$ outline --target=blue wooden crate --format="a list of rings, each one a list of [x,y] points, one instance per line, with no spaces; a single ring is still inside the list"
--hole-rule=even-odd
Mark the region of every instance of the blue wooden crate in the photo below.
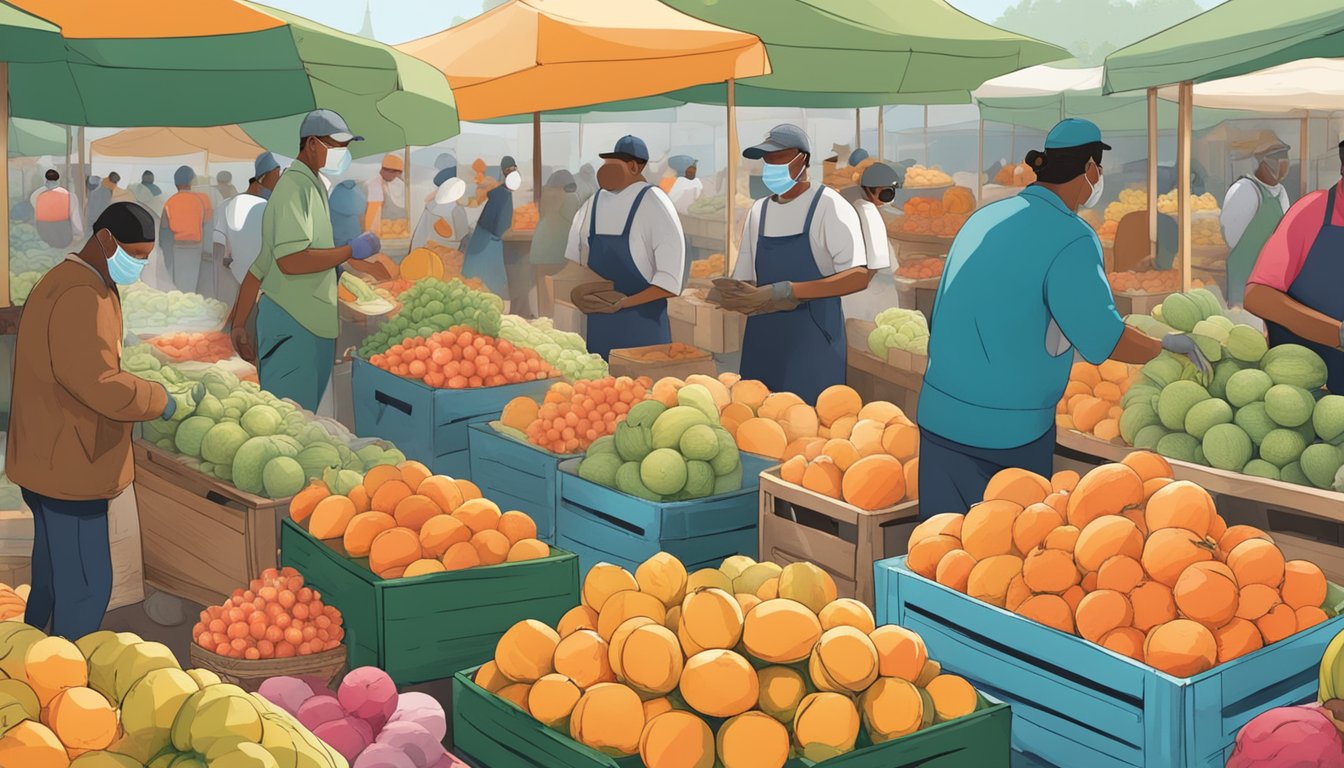
[[[558,468],[560,461],[573,457],[558,455],[499,433],[489,423],[476,423],[469,426],[470,477],[486,497],[496,502],[503,509],[515,509],[528,514],[537,524],[538,538],[548,542],[554,542],[556,511],[560,498]]]
[[[989,696],[1011,704],[1013,748],[1059,766],[1099,768],[1222,768],[1232,753],[1236,734],[1250,719],[1271,708],[1305,702],[1316,697],[1320,659],[1328,643],[1344,626],[1341,616],[1191,678],[1177,678],[1083,640],[974,599],[911,572],[901,556],[875,563],[878,624],[897,623],[919,633],[943,668],[966,677]]]
[[[738,491],[691,501],[659,503],[637,498],[576,476],[579,458],[560,463],[560,500],[556,516],[556,545],[579,554],[581,573],[600,561],[614,563],[633,571],[642,561],[662,550],[679,558],[689,571],[718,566],[724,558],[736,554],[757,555],[759,507],[758,495],[759,473],[775,463],[742,453],[743,487]]]
[[[407,457],[425,463],[434,473],[469,479],[468,428],[470,424],[498,419],[504,406],[514,397],[527,396],[540,400],[554,380],[543,380],[495,387],[457,390],[431,388],[420,382],[397,376],[355,356],[352,365],[352,395],[354,410],[355,432],[364,437],[381,437],[392,441]]]

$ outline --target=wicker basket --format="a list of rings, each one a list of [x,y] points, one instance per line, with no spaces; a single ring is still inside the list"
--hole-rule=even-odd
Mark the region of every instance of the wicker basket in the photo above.
[[[341,677],[347,666],[347,650],[344,644],[330,650],[315,654],[285,658],[251,660],[226,657],[207,650],[192,642],[190,649],[190,662],[196,667],[207,669],[219,675],[222,681],[235,684],[248,691],[255,691],[266,679],[277,676],[315,677],[325,680],[329,686]]]

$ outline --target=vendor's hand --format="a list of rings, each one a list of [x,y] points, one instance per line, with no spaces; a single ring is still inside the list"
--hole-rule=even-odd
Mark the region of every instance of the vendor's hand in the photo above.
[[[1212,380],[1213,372],[1212,366],[1195,341],[1188,335],[1177,333],[1165,335],[1161,342],[1162,348],[1166,351],[1185,356],[1195,367],[1199,371],[1203,384],[1207,385]]]
[[[163,386],[166,396],[166,405],[161,418],[164,421],[170,421],[173,417],[177,409],[177,402],[171,391],[165,386]]]
[[[230,339],[235,350],[240,357],[249,363],[255,365],[256,361],[256,350],[252,339],[245,325],[240,325],[231,329],[230,334]]]
[[[381,243],[377,235],[366,231],[361,234],[350,241],[351,253],[351,258],[357,260],[362,261],[381,251]]]
[[[781,308],[791,308],[797,304],[792,295],[792,284],[785,281],[761,286],[750,286],[742,283],[740,289],[734,290],[731,286],[720,289],[723,297],[722,306],[727,309],[749,315],[769,311],[777,311]]]
[[[615,312],[623,306],[626,297],[615,304],[611,304],[598,298],[592,293],[575,297],[571,296],[577,308],[585,314],[610,314]]]

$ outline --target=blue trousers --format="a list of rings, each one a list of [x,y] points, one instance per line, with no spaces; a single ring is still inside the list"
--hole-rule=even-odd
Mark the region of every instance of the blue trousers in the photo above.
[[[292,400],[308,411],[316,411],[326,390],[332,371],[336,350],[336,340],[315,336],[272,300],[263,295],[258,303],[256,323],[259,386],[277,397]]]
[[[1005,449],[987,449],[964,445],[947,439],[921,428],[919,467],[919,519],[924,520],[941,513],[966,513],[971,506],[981,501],[989,480],[1000,470],[1013,467],[1029,470],[1047,478],[1052,476],[1056,429],[1052,426],[1044,435],[1023,446]]]
[[[51,634],[72,640],[76,640],[99,629],[111,597],[113,578],[108,527],[109,500],[70,501],[51,498],[23,489],[22,495],[34,516],[34,534],[31,589],[25,612],[25,622],[44,631],[51,625]]]

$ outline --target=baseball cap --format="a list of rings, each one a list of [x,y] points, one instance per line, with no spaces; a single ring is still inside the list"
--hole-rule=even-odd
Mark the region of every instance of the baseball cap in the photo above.
[[[508,168],[516,168],[517,164],[515,160],[512,156],[503,156],[498,167],[502,170]]]
[[[601,159],[611,159],[634,160],[640,162],[647,163],[649,159],[649,152],[647,146],[643,140],[633,135],[626,135],[618,139],[612,152],[598,154]]]
[[[1253,153],[1254,157],[1261,158],[1267,157],[1279,154],[1287,154],[1291,148],[1287,144],[1275,138],[1261,143]]]
[[[302,121],[299,135],[301,139],[314,136],[328,136],[339,142],[362,141],[364,137],[352,134],[345,120],[335,111],[328,109],[318,109],[307,114]]]
[[[883,163],[879,162],[871,165],[862,173],[859,186],[867,188],[874,188],[895,187],[899,182],[899,176],[893,168]]]
[[[254,172],[253,177],[258,179],[267,173],[279,167],[279,163],[271,152],[267,151],[258,155],[254,161]]]
[[[403,159],[399,154],[389,153],[383,157],[381,164],[381,168],[391,170],[400,171],[404,171],[404,163]]]
[[[679,174],[685,173],[689,168],[698,165],[698,160],[687,155],[674,155],[668,159],[668,166],[675,172]]]
[[[864,148],[856,148],[851,153],[847,161],[847,164],[852,166],[857,165],[870,157],[869,153]]]
[[[1058,149],[1084,146],[1092,144],[1100,144],[1104,150],[1111,150],[1110,146],[1102,142],[1101,131],[1095,123],[1084,119],[1074,118],[1068,118],[1056,124],[1048,133],[1044,145],[1044,149]]]
[[[745,149],[742,154],[746,159],[759,159],[767,154],[787,149],[796,149],[809,155],[811,154],[810,143],[804,130],[796,125],[788,124],[781,124],[771,129],[765,140],[758,144]]]

